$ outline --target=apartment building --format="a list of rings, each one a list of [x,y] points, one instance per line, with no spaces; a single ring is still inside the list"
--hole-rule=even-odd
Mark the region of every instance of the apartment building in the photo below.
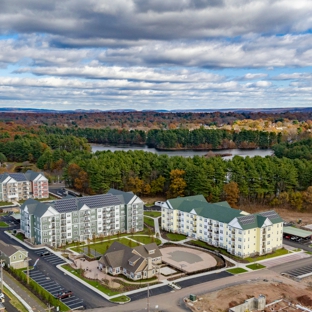
[[[66,242],[83,241],[94,237],[111,235],[120,232],[135,232],[143,230],[143,204],[142,200],[132,193],[120,192],[118,196],[109,193],[100,195],[81,197],[74,197],[70,196],[50,203],[42,203],[33,199],[28,199],[21,207],[21,230],[30,241],[35,244],[45,244],[57,247],[66,243]]]
[[[49,198],[48,179],[41,173],[36,172],[29,170],[25,173],[5,173],[0,175],[0,200],[10,202],[28,199],[29,198]]]
[[[272,210],[254,214],[249,214],[241,210],[231,208],[227,202],[221,202],[212,204],[207,202],[203,195],[192,196],[167,200],[162,207],[162,229],[171,232],[184,234],[190,237],[204,241],[211,245],[226,249],[229,253],[243,258],[251,256],[267,254],[276,250],[282,248],[283,230],[283,221],[277,213]]]

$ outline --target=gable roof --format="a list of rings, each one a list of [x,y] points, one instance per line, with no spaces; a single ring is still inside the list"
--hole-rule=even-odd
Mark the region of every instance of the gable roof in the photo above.
[[[32,170],[27,170],[25,174],[25,176],[26,176],[28,180],[32,181],[36,179],[39,175],[43,175],[41,176],[45,177],[43,173],[41,172],[36,172]]]
[[[172,208],[181,211],[189,213],[191,212],[203,217],[227,223],[234,219],[234,218],[243,215],[241,210],[231,208],[227,202],[213,203],[208,203],[203,195],[195,195],[197,196],[181,197],[167,200]],[[194,212],[191,211],[194,210]]]
[[[260,215],[254,214],[250,214],[250,215],[238,217],[237,220],[243,230],[246,230],[254,228],[261,228],[264,224],[267,219],[267,218]]]
[[[283,219],[279,216],[280,215],[273,210],[269,210],[271,211],[267,211],[258,213],[260,215],[267,218],[274,224],[283,222]]]
[[[114,195],[119,198],[119,199],[122,203],[123,204],[127,204],[132,200],[134,196],[137,196],[132,192],[126,192],[111,188],[110,190],[109,188],[108,194],[110,194]]]
[[[4,253],[5,255],[9,257],[19,251],[22,251],[28,254],[28,252],[24,249],[21,247],[15,245],[11,245],[7,244],[2,241],[0,241],[0,251]]]
[[[42,203],[38,201],[33,199],[29,199],[24,202],[21,207],[21,210],[24,210],[27,205],[28,209],[28,212],[37,216],[41,216],[50,208],[54,208],[55,212],[62,213],[70,212],[74,211],[79,210],[85,205],[89,207],[90,209],[94,208],[98,208],[116,205],[120,205],[121,201],[115,196],[111,194],[101,194],[103,195],[98,195],[82,197],[68,197],[52,202],[46,203]]]
[[[17,182],[26,182],[28,181],[25,175],[26,174],[20,173],[5,173],[0,175],[0,183],[2,183],[9,177],[13,179]]]
[[[136,272],[137,270],[146,259],[151,256],[147,251],[156,249],[152,257],[158,257],[162,255],[156,243],[147,244],[146,246],[142,245],[132,248],[124,245],[116,241],[111,244],[111,245],[106,252],[99,261],[101,263],[112,268],[121,267],[131,272]],[[131,266],[130,261],[132,264]]]

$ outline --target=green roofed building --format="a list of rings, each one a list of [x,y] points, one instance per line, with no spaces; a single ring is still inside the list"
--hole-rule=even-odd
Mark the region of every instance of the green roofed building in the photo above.
[[[208,203],[202,194],[197,196],[181,197],[167,200],[162,209],[162,229],[171,232],[184,234],[212,245],[226,249],[231,254],[241,257],[246,257],[270,253],[278,249],[282,248],[283,230],[283,221],[277,213],[273,210],[255,214],[249,214],[241,210],[231,208],[227,202],[212,203]]]

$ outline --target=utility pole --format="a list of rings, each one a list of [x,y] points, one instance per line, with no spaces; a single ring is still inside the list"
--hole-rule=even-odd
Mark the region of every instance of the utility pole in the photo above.
[[[29,261],[32,260],[28,257],[27,257],[23,260],[27,261],[27,284],[29,284],[29,279],[30,281],[29,276]]]
[[[150,312],[150,308],[149,293],[149,282],[147,285],[147,312]]]
[[[50,304],[48,304],[48,308],[47,308],[43,310],[48,310],[46,311],[51,312],[52,309],[54,309],[54,306],[50,306]]]

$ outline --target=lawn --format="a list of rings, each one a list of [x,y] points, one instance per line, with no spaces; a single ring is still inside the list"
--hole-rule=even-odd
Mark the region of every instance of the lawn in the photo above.
[[[10,303],[19,311],[24,312],[28,312],[28,309],[26,309],[17,298],[4,286],[4,292],[7,297],[10,298]]]
[[[161,216],[161,212],[155,211],[144,211],[144,215],[149,216],[154,218],[159,217]]]
[[[248,271],[242,268],[232,268],[234,269],[230,269],[226,271],[233,274],[238,274],[243,273]]]
[[[13,205],[12,202],[0,201],[0,206],[8,206]]]
[[[16,234],[16,238],[17,238],[22,241],[24,241],[25,237],[24,234],[20,233],[18,233]]]
[[[126,238],[122,237],[118,238],[120,239],[116,239],[102,242],[96,243],[94,244],[90,243],[90,253],[92,256],[92,251],[95,250],[99,253],[101,254],[105,253],[111,244],[116,241],[120,242],[120,243],[130,247],[135,247],[140,245],[140,244]],[[74,251],[81,253],[83,253],[83,247],[87,247],[87,245],[83,245],[83,246],[72,248],[70,248]],[[135,237],[132,238],[135,240]]]
[[[273,253],[261,256],[255,257],[249,257],[244,259],[248,261],[249,262],[255,262],[271,258],[276,257],[290,253],[286,249],[282,248],[277,250]]]
[[[9,226],[6,222],[2,221],[0,221],[0,227],[8,227]]]
[[[186,239],[187,237],[186,235],[173,233],[166,233],[167,238],[172,241],[180,241]]]
[[[111,302],[120,303],[118,302],[123,302],[125,303],[130,301],[131,299],[128,297],[124,295],[120,296],[110,299]]]
[[[135,236],[135,235],[131,238],[133,239],[144,244],[149,244],[154,242],[158,245],[162,244],[160,243],[162,242],[158,239],[153,237],[147,236]]]
[[[254,263],[254,264],[247,265],[246,267],[252,269],[252,270],[256,270],[266,268],[265,266],[258,263]]]
[[[148,217],[144,217],[144,223],[145,223],[149,226],[154,228],[154,219]]]
[[[236,256],[229,253],[224,249],[212,246],[207,244],[207,243],[197,240],[198,241],[191,241],[185,244],[187,244],[197,246],[204,248],[208,250],[216,251],[230,258],[235,260],[236,261],[243,263],[247,263],[248,262],[247,260]]]

